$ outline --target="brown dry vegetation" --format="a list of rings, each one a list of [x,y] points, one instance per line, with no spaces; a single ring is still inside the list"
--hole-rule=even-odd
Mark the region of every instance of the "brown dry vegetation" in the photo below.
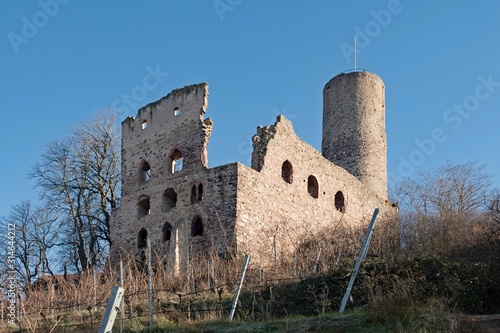
[[[500,310],[500,269],[494,258],[499,249],[496,242],[488,243],[481,239],[474,246],[450,247],[450,257],[438,257],[425,253],[421,256],[403,256],[399,250],[399,238],[395,222],[387,221],[379,224],[374,235],[370,252],[358,275],[358,279],[352,292],[353,300],[347,307],[364,309],[363,325],[382,325],[387,330],[397,332],[459,332],[459,326],[472,327],[476,324],[457,319],[457,313],[494,313]],[[275,266],[263,267],[255,260],[249,268],[236,314],[236,320],[263,322],[291,318],[297,315],[322,316],[337,311],[352,270],[354,260],[365,232],[338,225],[335,230],[326,230],[319,235],[311,235],[298,246],[294,256],[284,257]],[[242,256],[224,258],[212,252],[207,258],[194,258],[185,274],[176,277],[163,263],[167,260],[159,254],[153,254],[153,272],[152,277],[154,321],[156,327],[172,325],[189,325],[227,318],[242,265]],[[15,327],[4,326],[3,331],[8,333],[14,329],[24,332],[96,332],[112,286],[121,284],[119,270],[108,266],[94,276],[92,272],[55,280],[48,279],[46,284],[26,291],[19,306],[19,325]],[[148,310],[146,266],[132,254],[123,259],[124,313],[124,326],[127,332],[139,332],[147,327]],[[317,273],[313,273],[319,249],[321,253],[316,269]],[[118,318],[114,328],[120,327],[121,322]],[[192,329],[201,332],[205,329]]]

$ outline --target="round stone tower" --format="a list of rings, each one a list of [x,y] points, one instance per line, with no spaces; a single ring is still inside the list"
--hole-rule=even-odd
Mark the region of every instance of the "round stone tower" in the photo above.
[[[356,71],[337,75],[326,84],[323,93],[323,119],[322,152],[323,156],[335,164],[343,168],[356,177],[367,186],[383,197],[387,199],[387,150],[385,126],[385,101],[384,84],[380,77],[370,72]]]

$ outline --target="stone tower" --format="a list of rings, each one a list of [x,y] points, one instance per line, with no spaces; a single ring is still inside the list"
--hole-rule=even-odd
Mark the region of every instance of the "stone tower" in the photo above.
[[[356,177],[363,183],[384,198],[387,198],[387,150],[385,126],[385,101],[384,84],[380,77],[370,72],[356,71],[337,75],[326,84],[323,93],[323,119],[322,152],[323,156],[335,164],[343,168]]]

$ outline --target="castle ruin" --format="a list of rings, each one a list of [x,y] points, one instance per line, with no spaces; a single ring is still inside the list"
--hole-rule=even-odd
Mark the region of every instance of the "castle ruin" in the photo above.
[[[252,139],[254,147],[250,167],[238,162],[209,168],[207,148],[213,125],[212,119],[204,118],[208,101],[208,84],[202,83],[174,90],[165,97],[138,110],[136,117],[127,117],[122,124],[122,194],[120,207],[114,210],[111,223],[111,259],[116,260],[121,253],[141,253],[149,238],[153,247],[166,255],[168,265],[178,272],[187,265],[193,254],[214,251],[221,254],[230,252],[249,253],[262,262],[270,262],[273,257],[273,243],[278,242],[282,253],[292,253],[294,247],[305,235],[320,232],[341,220],[353,226],[366,227],[375,208],[380,208],[380,219],[393,218],[398,210],[387,201],[387,182],[384,84],[378,76],[370,72],[355,71],[337,75],[326,84],[324,92],[322,152],[318,151],[296,135],[290,121],[281,115],[277,117],[275,124],[258,128]]]

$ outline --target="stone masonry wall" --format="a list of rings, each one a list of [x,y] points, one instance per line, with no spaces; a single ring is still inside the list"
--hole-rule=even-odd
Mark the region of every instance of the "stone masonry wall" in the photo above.
[[[138,239],[141,228],[145,228],[154,249],[163,251],[168,257],[168,262],[178,270],[187,264],[189,256],[201,251],[206,252],[212,248],[219,252],[226,252],[233,243],[233,234],[236,211],[236,189],[237,167],[235,163],[211,169],[207,168],[208,163],[206,149],[212,128],[212,120],[203,118],[207,105],[208,88],[206,83],[175,90],[166,97],[139,110],[135,118],[128,117],[122,124],[122,195],[120,207],[113,212],[111,231],[112,243],[111,256],[115,263],[120,254],[131,253],[139,256],[143,250],[138,249]],[[172,155],[176,150],[181,152],[183,157],[182,170],[174,172],[175,168]],[[202,235],[193,237],[193,223],[198,217],[203,225]],[[145,198],[149,198],[149,211],[145,211],[140,205]],[[165,230],[171,228],[170,237],[166,240]],[[144,161],[150,166],[149,171],[144,170]]]
[[[242,166],[238,174],[238,199],[236,233],[238,251],[251,253],[265,263],[270,263],[273,255],[273,244],[275,235],[280,252],[293,256],[293,251],[304,237],[341,223],[354,226],[367,226],[376,207],[380,209],[379,219],[395,218],[397,211],[386,199],[373,191],[345,170],[331,163],[310,145],[297,137],[289,120],[282,116],[278,116],[276,124],[258,129],[258,134],[253,137],[254,145],[253,161],[255,169]],[[293,179],[291,184],[282,179],[282,166],[285,161],[289,161],[293,168]],[[318,184],[317,198],[312,196],[308,188],[308,180],[309,176],[314,176]],[[335,207],[335,197],[338,191],[342,191],[345,201],[344,213]]]

